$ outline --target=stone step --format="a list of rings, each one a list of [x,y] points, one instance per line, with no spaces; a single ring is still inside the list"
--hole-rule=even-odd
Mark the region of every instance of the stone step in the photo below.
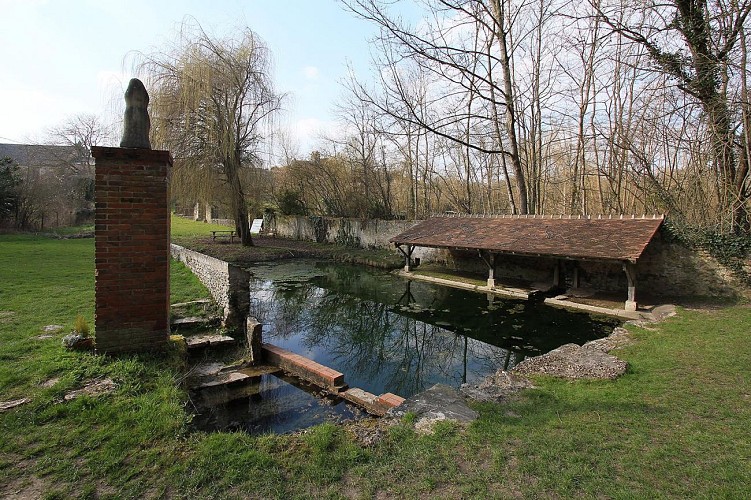
[[[188,350],[203,349],[203,348],[233,345],[237,342],[233,337],[226,336],[224,335],[208,334],[206,335],[197,335],[186,337],[185,338],[186,345]]]
[[[171,304],[172,309],[173,308],[178,308],[185,307],[193,305],[200,305],[207,306],[211,304],[213,302],[209,299],[198,299],[200,300],[196,300],[187,302],[177,303]]]
[[[280,371],[279,367],[265,365],[264,366],[252,367],[227,371],[221,369],[212,373],[208,373],[197,371],[200,375],[191,379],[189,385],[192,390],[201,390],[223,386],[232,385],[239,385],[245,383],[249,383],[259,379],[263,375],[276,373]]]
[[[179,328],[186,329],[206,328],[215,325],[219,323],[219,318],[213,317],[186,317],[182,318],[173,318],[170,323],[172,330],[175,330]]]

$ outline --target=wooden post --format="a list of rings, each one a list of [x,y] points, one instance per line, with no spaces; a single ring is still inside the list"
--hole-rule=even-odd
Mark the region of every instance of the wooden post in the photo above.
[[[411,272],[411,256],[413,252],[415,247],[411,245],[407,245],[407,253],[402,249],[401,245],[397,244],[397,249],[404,255],[405,259],[405,263],[404,272]]]
[[[623,269],[626,274],[628,282],[628,292],[627,299],[625,303],[625,310],[633,312],[637,310],[637,304],[635,298],[636,278],[635,267],[633,263],[627,262],[623,262]]]
[[[579,287],[579,268],[578,261],[574,261],[574,271],[572,287],[574,289],[578,289]]]

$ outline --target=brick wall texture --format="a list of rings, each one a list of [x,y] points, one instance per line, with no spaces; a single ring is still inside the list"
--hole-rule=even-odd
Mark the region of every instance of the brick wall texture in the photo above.
[[[169,261],[170,229],[169,184],[172,159],[169,152],[138,149],[93,147],[92,153],[96,161],[95,196],[96,209],[95,226],[95,323],[97,352],[113,353],[159,350],[169,341]]]

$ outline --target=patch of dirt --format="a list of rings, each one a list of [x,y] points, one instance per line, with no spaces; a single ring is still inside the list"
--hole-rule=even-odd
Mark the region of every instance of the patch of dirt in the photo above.
[[[32,400],[29,398],[21,398],[21,399],[6,401],[0,401],[0,413],[4,412],[28,403]]]
[[[29,475],[11,479],[6,485],[0,485],[0,498],[16,499],[21,500],[35,500],[40,498],[44,498],[46,493],[50,491],[50,487],[41,479],[33,475]]]
[[[41,387],[46,388],[50,388],[57,384],[58,383],[60,379],[59,377],[55,377],[45,381],[40,384]]]
[[[389,428],[397,424],[399,419],[387,418],[365,418],[356,421],[343,424],[343,428],[363,447],[367,448],[374,447],[386,437]]]
[[[64,395],[64,400],[67,401],[72,400],[84,395],[93,396],[97,396],[113,392],[117,387],[113,380],[108,378],[104,379],[88,381],[81,389],[70,391]]]
[[[16,314],[14,311],[0,311],[0,323],[5,323],[10,322],[12,317]]]

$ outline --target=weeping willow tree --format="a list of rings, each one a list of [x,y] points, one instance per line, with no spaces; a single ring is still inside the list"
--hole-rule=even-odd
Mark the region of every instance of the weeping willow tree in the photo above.
[[[275,92],[271,76],[270,52],[258,35],[248,28],[239,31],[236,36],[229,38],[212,38],[197,23],[183,26],[170,51],[144,56],[141,69],[151,89],[151,108],[153,143],[172,152],[177,164],[189,173],[199,191],[218,173],[226,189],[237,232],[244,246],[252,246],[247,205],[245,194],[248,188],[241,181],[243,170],[260,164],[259,151],[266,138],[264,133],[270,129],[270,120],[281,105],[282,95]]]

